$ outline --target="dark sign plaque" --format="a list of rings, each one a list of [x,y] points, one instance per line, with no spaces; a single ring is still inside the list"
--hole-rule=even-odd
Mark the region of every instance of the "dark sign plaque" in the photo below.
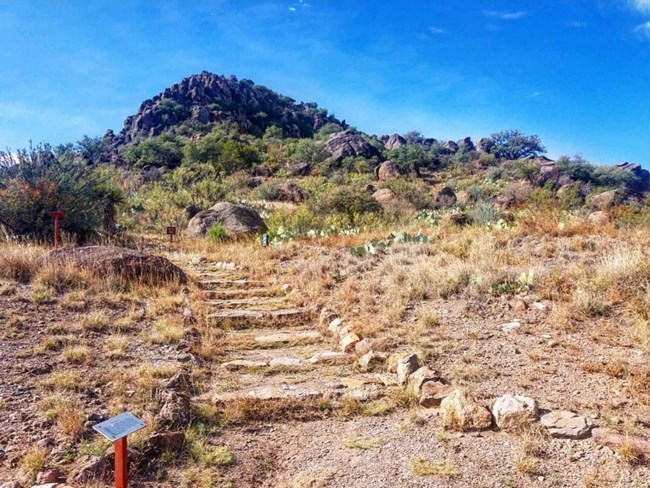
[[[113,442],[130,434],[144,427],[146,424],[129,412],[126,412],[93,426],[94,431],[95,430]]]
[[[176,227],[167,227],[166,230],[167,235],[176,235]]]

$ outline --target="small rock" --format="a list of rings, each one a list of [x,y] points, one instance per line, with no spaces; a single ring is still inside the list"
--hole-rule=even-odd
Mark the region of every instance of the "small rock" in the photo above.
[[[546,414],[541,417],[541,424],[547,428],[552,437],[574,439],[583,439],[589,437],[592,424],[588,418],[569,411],[553,411]]]
[[[350,353],[354,351],[356,345],[360,340],[359,336],[354,333],[349,333],[343,337],[340,342],[340,348],[342,352]]]
[[[39,484],[56,483],[63,478],[63,474],[60,470],[56,469],[48,469],[50,470],[43,471],[38,473],[36,479],[36,483]]]
[[[109,464],[107,458],[102,456],[92,456],[86,455],[78,459],[73,466],[66,479],[67,483],[75,483],[80,484],[105,478],[109,468]]]
[[[320,326],[324,326],[327,324],[331,324],[331,322],[337,318],[336,314],[330,310],[326,308],[323,308],[320,313],[319,318],[319,324]]]
[[[415,372],[420,367],[418,356],[415,354],[409,354],[399,358],[396,365],[396,369],[398,380],[398,384],[403,385],[407,383],[409,376]]]
[[[359,366],[362,371],[368,371],[372,369],[376,366],[383,365],[386,360],[386,354],[380,352],[370,351],[365,354],[359,358],[358,363]]]
[[[190,420],[191,414],[190,397],[185,394],[172,391],[165,391],[161,396],[164,402],[159,414],[160,419],[163,425],[178,426],[185,426]]]
[[[629,436],[620,434],[612,430],[605,428],[594,428],[592,431],[592,435],[595,442],[602,445],[615,449],[619,449],[625,445],[632,446],[637,453],[646,456],[650,456],[650,441],[637,436]]]
[[[375,400],[383,396],[384,394],[384,389],[383,385],[375,384],[368,384],[355,388],[351,389],[345,393],[344,392],[343,398],[352,398],[359,401],[363,402]]]
[[[442,400],[440,407],[442,425],[446,428],[454,430],[464,431],[489,429],[492,424],[492,416],[489,410],[476,402],[472,396],[460,390],[456,389]]]
[[[339,331],[342,327],[342,319],[338,317],[336,317],[330,322],[328,326],[328,330],[335,336],[340,335]]]
[[[527,310],[527,306],[524,300],[518,300],[514,302],[514,307],[513,307],[516,312],[522,313],[526,311]]]
[[[500,325],[501,330],[505,332],[510,332],[520,327],[521,323],[518,321],[512,321],[514,322],[507,323]]]
[[[514,429],[523,427],[538,417],[538,406],[536,401],[532,398],[521,396],[503,395],[496,400],[492,408],[492,412],[497,426],[501,429]]]
[[[419,368],[411,374],[408,378],[408,383],[409,387],[415,396],[419,398],[422,392],[422,386],[425,382],[430,381],[439,381],[439,377],[437,373],[425,366]]]
[[[531,306],[536,309],[540,311],[545,313],[548,312],[548,305],[542,302],[533,302]]]
[[[157,432],[149,436],[144,443],[144,452],[145,456],[150,457],[156,456],[166,451],[180,452],[184,446],[185,440],[185,434],[181,431],[173,431],[169,432]]]
[[[364,338],[355,345],[355,350],[356,354],[361,355],[362,355],[366,354],[372,350],[373,346],[373,341],[367,338]]]
[[[281,291],[286,294],[291,292],[293,289],[293,287],[289,284],[283,284],[281,287]]]
[[[419,405],[426,408],[439,407],[443,399],[453,392],[454,388],[439,381],[426,381],[421,388],[421,394],[419,400]]]
[[[409,353],[403,352],[395,352],[390,355],[388,360],[388,364],[387,368],[389,373],[396,373],[397,369],[397,365],[400,359],[408,354]]]
[[[180,392],[189,392],[192,388],[192,383],[190,375],[186,371],[181,371],[177,373],[164,383],[163,389],[175,391]]]

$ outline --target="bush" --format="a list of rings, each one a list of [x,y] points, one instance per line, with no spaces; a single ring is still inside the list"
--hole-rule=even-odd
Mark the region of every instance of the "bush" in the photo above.
[[[354,225],[360,215],[368,213],[380,213],[382,210],[381,204],[375,200],[372,196],[365,192],[348,187],[340,187],[335,189],[332,193],[325,195],[319,200],[314,202],[314,210],[322,214],[325,213],[338,213],[346,216],[349,224]]]
[[[207,230],[206,235],[207,238],[210,242],[217,243],[223,242],[227,237],[227,234],[225,229],[221,223],[215,223]]]
[[[80,242],[99,231],[107,216],[114,217],[114,204],[121,200],[121,193],[96,171],[84,162],[78,162],[69,148],[57,153],[47,144],[40,144],[34,147],[17,151],[14,157],[4,152],[0,152],[0,223],[8,228],[13,234],[31,237],[50,238],[53,232],[53,219],[47,214],[53,211],[65,211],[65,217],[61,221],[61,231],[75,236]]]

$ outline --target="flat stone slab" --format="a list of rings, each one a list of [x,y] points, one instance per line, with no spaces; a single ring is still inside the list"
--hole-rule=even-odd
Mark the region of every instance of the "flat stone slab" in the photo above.
[[[226,362],[221,364],[221,367],[230,371],[235,371],[245,369],[249,369],[260,368],[264,367],[269,366],[269,362],[262,360],[255,360],[239,359]]]
[[[632,447],[636,452],[645,456],[650,456],[650,441],[638,436],[632,436],[621,434],[615,431],[605,428],[594,428],[592,431],[592,435],[595,442],[609,447],[615,449],[619,449],[626,445]]]
[[[355,358],[350,354],[346,353],[337,351],[325,351],[313,355],[309,360],[310,363],[315,364],[339,364],[343,363],[352,362]]]
[[[220,287],[225,288],[246,288],[254,286],[262,286],[267,284],[261,281],[253,281],[245,279],[237,279],[233,280],[223,279],[209,279],[205,280],[200,280],[198,283],[200,287],[205,289],[208,288]]]
[[[301,358],[293,357],[277,357],[270,360],[269,365],[271,367],[298,367],[308,365],[308,361]]]
[[[275,304],[281,307],[287,306],[284,297],[259,297],[249,296],[251,297],[239,298],[232,298],[209,300],[203,301],[208,305],[225,308],[231,308],[246,305],[264,305]]]
[[[583,439],[589,437],[591,434],[592,423],[587,417],[581,416],[576,413],[569,411],[558,411],[549,412],[541,417],[541,424],[547,428],[552,437],[574,439]]]
[[[253,339],[257,344],[264,345],[291,344],[306,343],[318,341],[321,337],[320,333],[313,331],[306,331],[304,332],[294,332],[296,333],[283,332],[274,334],[255,336]]]
[[[228,309],[208,314],[207,316],[208,320],[225,322],[241,328],[254,328],[280,322],[284,324],[288,322],[297,325],[308,319],[310,314],[308,309],[302,308],[289,308],[291,309],[267,310]]]
[[[246,288],[240,289],[234,288],[210,290],[203,290],[202,292],[204,296],[216,299],[241,298],[248,297],[263,297],[282,296],[282,293],[273,288],[264,288],[259,287],[255,288]]]
[[[220,393],[213,395],[212,399],[215,404],[224,403],[241,399],[270,400],[290,399],[299,400],[314,398],[323,398],[335,385],[326,382],[317,380],[292,384],[285,382],[261,385],[236,391]]]

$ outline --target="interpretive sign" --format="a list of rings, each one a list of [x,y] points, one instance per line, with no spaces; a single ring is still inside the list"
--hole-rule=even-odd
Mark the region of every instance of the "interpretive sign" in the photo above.
[[[167,227],[166,230],[167,235],[176,235],[176,227]]]
[[[144,427],[146,425],[131,413],[126,412],[93,426],[93,429],[100,433],[108,439],[113,442],[130,434]]]

